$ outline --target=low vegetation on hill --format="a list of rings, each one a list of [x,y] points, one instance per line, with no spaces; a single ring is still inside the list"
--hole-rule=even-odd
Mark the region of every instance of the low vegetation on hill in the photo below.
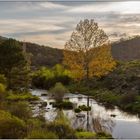
[[[129,112],[133,113],[140,114],[140,61],[132,61],[130,62],[118,62],[118,64],[115,70],[111,72],[107,75],[103,77],[90,79],[88,83],[84,81],[74,83],[69,86],[69,90],[72,92],[77,92],[89,95],[96,99],[97,100],[103,103],[107,106],[116,105],[120,107],[122,109]]]
[[[140,60],[140,36],[136,36],[126,39],[120,39],[120,41],[118,41],[112,44],[112,54],[113,58],[119,61],[127,61]]]
[[[46,46],[42,46],[37,44],[31,43],[26,43],[26,46],[27,52],[31,54],[31,64],[33,69],[35,69],[44,66],[51,67],[57,64],[61,64],[63,60],[63,50],[55,48],[53,48]],[[122,38],[120,41],[116,42],[111,45],[112,55],[115,60],[121,61],[125,61],[140,60],[140,40],[140,36],[136,36],[129,39],[123,40]],[[0,37],[0,43],[1,43],[5,40],[7,40],[8,39],[4,37]]]

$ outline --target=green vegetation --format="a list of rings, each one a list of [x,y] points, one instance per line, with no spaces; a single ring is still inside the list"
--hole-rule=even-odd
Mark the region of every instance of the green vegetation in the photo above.
[[[96,137],[100,139],[112,139],[112,136],[109,134],[107,134],[103,132],[98,132],[100,133],[96,133]]]
[[[3,139],[10,138],[12,139],[17,138],[24,138],[24,137],[26,133],[26,126],[24,121],[12,115],[8,112],[1,110],[0,111],[0,138],[5,138]]]
[[[12,101],[26,101],[24,100],[29,101],[37,100],[40,99],[36,96],[31,95],[31,93],[27,92],[19,93],[15,92],[17,93],[13,92],[15,93],[9,93],[7,97],[6,96],[7,100]]]
[[[80,113],[82,110],[80,108],[76,108],[74,109],[75,113]]]
[[[63,100],[65,94],[69,92],[68,91],[66,87],[61,83],[56,83],[54,87],[50,89],[49,94],[52,98],[54,98],[56,102],[53,103],[53,107],[59,108],[62,109],[62,108],[65,109],[72,109],[73,108],[73,104],[69,101]]]
[[[112,139],[112,136],[109,134],[107,134],[103,132],[96,133],[85,131],[77,131],[76,133],[76,137],[79,139]]]
[[[52,68],[46,68],[44,67],[37,71],[33,73],[32,80],[32,84],[34,87],[48,89],[54,86],[57,82],[61,82],[62,84],[67,85],[70,83],[71,79],[71,75],[70,70],[69,72],[66,68],[65,70],[64,67],[58,64],[56,65]]]
[[[62,101],[60,102],[55,102],[53,103],[53,107],[59,108],[62,109],[62,108],[65,109],[73,109],[73,103],[69,101]]]
[[[16,102],[11,102],[13,103],[9,102],[7,106],[7,110],[13,115],[21,119],[26,120],[31,118],[32,116],[32,112],[30,106],[29,108],[29,103],[26,101],[27,102],[23,101],[20,101]]]
[[[90,111],[91,109],[90,105],[89,107],[85,105],[81,105],[80,107],[79,105],[77,109],[76,107],[74,111],[77,113],[80,113],[82,111]]]
[[[62,101],[64,96],[68,91],[64,86],[64,85],[60,83],[56,83],[54,87],[50,89],[49,93],[50,91],[50,96],[54,98],[56,101],[57,102],[61,102]]]
[[[136,114],[140,114],[140,76],[139,78],[140,70],[140,61],[133,61],[129,62],[119,62],[116,69],[112,72],[105,76],[100,78],[89,79],[88,83],[84,81],[76,82],[71,83],[71,85],[67,86],[70,92],[77,92],[92,96],[92,97],[98,101],[103,103],[107,108],[109,107],[113,108],[113,106],[117,106],[121,108],[123,110],[132,113]]]
[[[83,111],[90,111],[91,109],[90,105],[89,107],[84,105],[82,105],[78,107]]]
[[[22,48],[20,44],[20,43],[15,40],[11,39],[9,39],[0,44],[0,74],[3,74],[7,79],[7,87],[11,89],[11,88],[14,89],[27,88],[29,85],[30,78],[29,77],[29,73],[30,69],[29,64],[28,55],[24,53]],[[1,80],[1,75],[0,78]]]
[[[96,138],[96,134],[92,132],[76,132],[76,137],[79,139],[95,139]]]
[[[41,130],[32,130],[34,131],[30,131],[32,132],[28,134],[27,138],[30,139],[58,139],[58,137],[59,136],[55,135],[55,133],[47,131]]]

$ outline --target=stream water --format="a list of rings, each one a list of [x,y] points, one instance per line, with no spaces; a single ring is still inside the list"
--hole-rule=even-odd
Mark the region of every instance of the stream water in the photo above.
[[[79,114],[75,113],[74,110],[63,110],[63,111],[65,115],[70,121],[72,127],[75,128],[81,128],[85,129],[89,131],[93,131],[97,132],[101,130],[102,130],[108,133],[112,134],[113,138],[126,139],[140,139],[140,119],[135,115],[131,115],[118,109],[116,106],[115,109],[107,109],[102,105],[98,103],[93,99],[89,99],[89,104],[91,107],[91,111],[87,112],[89,113],[85,112],[84,111]],[[46,120],[50,121],[54,120],[57,114],[57,109],[52,107],[51,102],[55,101],[44,95],[48,92],[45,90],[41,90],[35,89],[37,90],[31,90],[32,94],[40,97],[41,101],[46,102],[47,102],[47,106],[45,108],[45,113],[44,113]],[[79,94],[74,94],[68,93],[70,94],[65,95],[65,98],[72,102],[75,106],[83,105],[87,105],[87,96]],[[34,111],[36,114],[40,111],[39,104],[39,103],[34,106]]]

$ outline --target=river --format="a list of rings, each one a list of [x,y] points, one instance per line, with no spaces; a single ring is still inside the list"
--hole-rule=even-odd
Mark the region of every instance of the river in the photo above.
[[[81,112],[80,115],[82,117],[77,116],[77,113],[74,112],[74,110],[63,110],[63,111],[65,115],[70,121],[72,127],[75,128],[81,128],[85,129],[89,131],[97,132],[101,130],[111,134],[113,138],[122,139],[140,139],[140,119],[135,115],[131,115],[127,113],[120,110],[116,107],[113,109],[107,109],[102,105],[97,102],[93,99],[89,99],[89,104],[91,107],[91,111],[87,112]],[[39,97],[43,102],[47,102],[47,105],[44,110],[44,115],[47,121],[53,121],[55,118],[57,114],[57,109],[52,107],[51,102],[55,101],[44,95],[48,92],[46,90],[42,90],[36,89],[35,90],[31,90],[32,95],[35,95]],[[83,105],[87,105],[87,96],[80,94],[73,94],[69,93],[65,95],[65,98],[72,102],[75,106]],[[34,106],[34,113],[40,112],[39,103],[35,105]]]

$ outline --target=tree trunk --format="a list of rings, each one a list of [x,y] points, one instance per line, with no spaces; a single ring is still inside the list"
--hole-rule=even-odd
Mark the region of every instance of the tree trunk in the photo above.
[[[89,69],[87,65],[86,72],[86,79],[88,82],[89,78]]]

